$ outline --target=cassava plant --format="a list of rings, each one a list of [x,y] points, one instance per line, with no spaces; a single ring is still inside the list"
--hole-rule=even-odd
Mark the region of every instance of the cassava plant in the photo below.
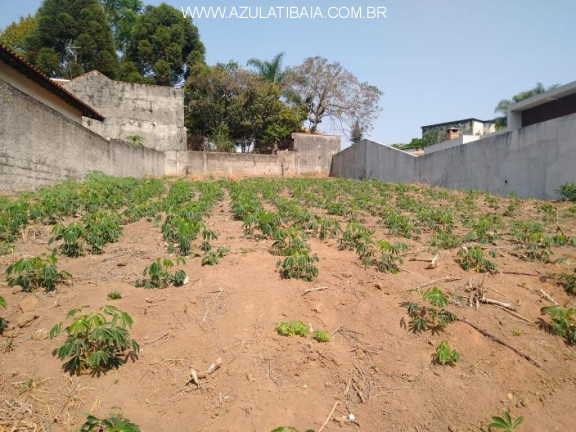
[[[484,257],[484,253],[481,247],[477,246],[473,246],[469,248],[462,246],[457,254],[460,258],[455,260],[463,270],[473,270],[482,273],[495,273],[496,271],[497,265],[493,262]],[[492,253],[491,256],[496,255]]]
[[[31,292],[38,288],[43,288],[47,291],[53,291],[57,284],[63,283],[73,278],[68,272],[62,271],[58,271],[56,267],[57,259],[54,255],[47,255],[46,258],[37,257],[23,258],[7,267],[6,272],[7,279],[9,286],[20,285],[24,292]]]
[[[433,306],[421,306],[414,302],[409,303],[407,308],[408,314],[411,319],[409,323],[409,328],[413,333],[418,333],[429,328],[436,331],[440,330],[457,319],[456,315],[443,308],[448,305],[448,300],[443,291],[436,287],[434,287],[422,293],[422,298]]]
[[[437,347],[435,352],[433,356],[433,362],[440,365],[448,365],[453,366],[455,363],[460,361],[460,356],[459,352],[455,350],[451,350],[449,345],[447,341],[442,341]]]
[[[177,270],[174,274],[169,271],[175,264],[170,259],[166,258],[158,257],[152,264],[146,267],[143,272],[143,276],[149,276],[149,279],[139,279],[135,281],[135,287],[154,288],[165,288],[170,285],[181,286],[186,282],[187,276],[183,270]],[[175,263],[184,265],[185,261],[183,257],[178,257]]]
[[[576,344],[576,308],[562,308],[558,306],[549,306],[541,308],[541,313],[550,316],[552,323],[547,326],[552,333],[564,338],[568,344]]]
[[[49,244],[52,244],[53,242],[63,240],[62,244],[57,249],[64,255],[70,257],[80,257],[83,253],[83,243],[86,239],[87,233],[85,228],[81,223],[73,222],[66,226],[61,222],[56,224],[52,230],[54,236],[49,239]]]
[[[502,430],[505,432],[515,432],[517,427],[523,422],[524,418],[521,416],[515,419],[513,419],[508,411],[506,411],[503,416],[504,417],[494,416],[492,418],[492,422],[487,426],[491,429],[497,429]]]
[[[305,281],[312,281],[318,277],[318,268],[312,264],[319,261],[316,254],[310,255],[307,249],[297,249],[292,251],[284,260],[279,260],[276,267],[280,267],[280,273],[283,278],[287,279],[294,278],[301,279]]]
[[[141,432],[140,427],[129,420],[124,418],[121,414],[112,414],[107,418],[98,418],[89,414],[85,423],[80,428],[79,432]]]
[[[5,318],[4,317],[0,317],[0,334],[2,334],[7,325],[7,322]],[[6,308],[6,303],[5,299],[1,296],[0,297],[0,306],[4,308]]]
[[[96,312],[79,315],[87,306],[70,310],[66,318],[73,318],[72,323],[65,330],[68,339],[53,353],[62,359],[70,358],[64,365],[65,370],[78,375],[86,373],[99,374],[120,366],[129,359],[136,359],[139,351],[139,344],[129,336],[128,330],[132,327],[133,321],[129,314],[113,306],[108,305],[101,308],[102,313]],[[59,322],[50,330],[50,339],[56,338],[60,334],[63,322]]]

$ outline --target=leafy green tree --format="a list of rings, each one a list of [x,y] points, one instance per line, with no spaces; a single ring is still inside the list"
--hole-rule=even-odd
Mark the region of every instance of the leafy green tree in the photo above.
[[[359,121],[357,119],[353,124],[350,133],[350,137],[349,137],[351,144],[355,144],[359,142],[363,139],[363,131]]]
[[[158,6],[146,6],[142,14],[138,15],[131,32],[127,45],[124,59],[126,63],[122,66],[120,78],[126,80],[147,82],[162,85],[176,85],[186,78],[189,68],[195,65],[204,63],[205,48],[200,40],[198,31],[189,18],[184,18],[181,12],[172,6],[163,3]]]
[[[277,55],[270,61],[265,61],[254,58],[249,59],[247,63],[248,66],[253,66],[256,70],[265,80],[270,82],[281,83],[284,78],[284,72],[282,68],[282,61],[286,53],[282,52]]]
[[[8,47],[17,52],[21,53],[25,53],[25,40],[32,32],[36,26],[37,20],[35,15],[29,15],[25,17],[21,17],[18,23],[14,22],[9,25],[0,35],[0,43]]]
[[[95,69],[110,77],[115,77],[118,69],[118,61],[109,24],[103,8],[98,0],[44,0],[37,13],[37,25],[25,41],[26,54],[29,60],[45,73],[51,76],[61,76],[72,78],[88,71]]]
[[[367,132],[372,128],[372,124],[381,110],[378,105],[382,93],[377,87],[361,81],[337,62],[330,63],[326,58],[316,56],[305,59],[302,64],[289,70],[286,77],[287,95],[298,103],[304,104],[308,110],[308,120],[310,132],[315,132],[322,121],[327,118],[331,120],[344,131],[349,130],[357,121],[362,131]]]
[[[138,14],[142,11],[143,5],[142,0],[99,0],[103,6],[110,23],[115,43],[116,49],[123,53],[125,50],[130,37],[131,30],[136,21]]]
[[[535,87],[529,90],[521,92],[515,95],[510,99],[502,99],[497,105],[494,110],[495,114],[501,114],[497,117],[495,119],[497,129],[501,129],[507,127],[507,119],[508,109],[511,104],[516,103],[540,94],[553,89],[559,86],[559,84],[554,84],[547,88],[545,88],[543,84],[538,82]]]
[[[230,140],[244,150],[253,145],[258,152],[271,151],[275,144],[286,138],[295,130],[299,130],[306,113],[301,107],[290,104],[282,99],[282,89],[278,84],[267,81],[255,73],[239,67],[236,62],[211,66],[196,67],[186,86],[187,114],[186,125],[191,134],[207,136],[220,150],[229,149]]]

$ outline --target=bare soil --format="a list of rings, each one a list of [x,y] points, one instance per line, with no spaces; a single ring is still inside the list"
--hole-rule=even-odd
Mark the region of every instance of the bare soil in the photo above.
[[[566,308],[576,303],[552,277],[568,266],[526,261],[507,252],[509,244],[499,244],[498,273],[489,276],[462,270],[455,261],[457,249],[439,252],[437,268],[427,269],[433,255],[422,240],[404,240],[412,246],[398,274],[385,274],[372,267],[364,268],[353,250],[339,250],[337,239],[308,241],[319,257],[319,278],[312,282],[281,278],[276,267],[278,257],[270,253],[272,239],[245,238],[241,221],[234,220],[228,198],[213,210],[207,224],[219,236],[213,245],[229,247],[230,253],[215,266],[201,266],[200,258],[189,258],[183,267],[190,279],[186,286],[147,290],[133,285],[146,265],[167,251],[159,228],[144,219],[125,226],[119,242],[107,245],[104,254],[59,259],[58,266],[75,276],[71,285],[60,285],[55,292],[24,293],[1,280],[0,292],[9,306],[0,312],[10,323],[0,339],[0,431],[77,431],[90,413],[103,418],[118,411],[147,431],[269,431],[279,426],[328,431],[487,431],[491,417],[509,411],[513,417],[525,416],[519,431],[576,431],[576,352],[559,337],[547,332],[541,324],[540,308],[551,304],[543,292]],[[110,303],[131,314],[135,323],[129,334],[142,345],[138,359],[100,376],[72,376],[62,370],[63,362],[52,353],[64,341],[64,335],[50,341],[48,332],[70,309],[87,305],[93,310]],[[483,286],[486,297],[516,305],[521,319],[494,305],[480,304],[478,308],[451,304],[450,310],[538,361],[541,367],[461,321],[448,325],[444,331],[414,334],[407,329],[406,302],[422,302],[418,288],[437,286],[453,298],[472,295],[467,289]],[[22,257],[49,252],[50,226],[29,226],[11,254],[0,257],[0,270]],[[319,343],[311,337],[282,337],[274,330],[279,321],[301,320],[333,334],[331,342]],[[432,354],[443,339],[461,354],[461,361],[452,367],[433,364]],[[222,366],[195,385],[191,380],[191,368],[204,372],[221,357]],[[538,201],[523,201],[516,217],[537,218]],[[554,256],[576,261],[575,247],[554,247]],[[380,238],[388,236],[375,217],[367,214],[364,224],[376,230]],[[576,237],[575,217],[563,221],[566,235]],[[111,291],[121,291],[122,299],[112,301],[106,298]],[[26,300],[34,310],[24,313],[20,305]],[[555,202],[563,212],[569,205]]]

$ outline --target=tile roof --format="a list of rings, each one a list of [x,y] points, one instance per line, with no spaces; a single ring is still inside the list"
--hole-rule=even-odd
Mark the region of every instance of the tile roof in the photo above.
[[[83,116],[103,121],[104,117],[93,108],[84,102],[69,91],[53,81],[46,75],[19,55],[4,45],[0,44],[0,60],[6,63],[44,88],[69,104],[81,111]]]

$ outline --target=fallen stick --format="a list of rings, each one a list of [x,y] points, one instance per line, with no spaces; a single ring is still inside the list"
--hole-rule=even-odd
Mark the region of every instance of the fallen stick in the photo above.
[[[459,317],[458,320],[468,325],[473,328],[479,332],[483,335],[508,348],[519,355],[532,363],[537,367],[542,368],[542,364],[537,360],[527,354],[526,354],[514,347],[510,345],[501,339],[476,325],[464,319]]]
[[[328,288],[329,287],[321,286],[323,287],[312,288],[305,291],[302,295],[303,296],[311,292],[323,290]]]
[[[507,271],[503,271],[500,273],[506,274],[517,275],[532,276],[536,277],[540,277],[543,275],[539,274],[536,274],[523,272]]]
[[[434,258],[430,261],[430,264],[425,268],[428,269],[432,269],[438,267],[438,260],[439,256],[437,253]]]
[[[170,332],[168,331],[166,332],[165,332],[156,338],[146,344],[148,346],[152,346],[159,341],[164,338],[165,338],[170,335]]]
[[[332,416],[334,412],[334,411],[339,403],[339,401],[337,401],[332,408],[332,409],[330,412],[330,413],[321,427],[318,432],[321,432],[324,428]]]
[[[541,288],[539,290],[540,294],[555,305],[558,306],[558,303],[545,291]]]
[[[357,387],[356,383],[353,380],[352,385],[356,391],[361,400],[362,403],[365,403],[365,399],[363,394],[361,390]]]
[[[439,282],[449,282],[461,280],[461,278],[454,277],[450,276],[446,276],[446,277],[439,279],[433,280],[424,284],[419,285],[418,288],[419,289],[432,285]]]
[[[513,305],[509,303],[502,302],[488,298],[487,298],[483,296],[480,300],[481,303],[496,305],[501,307],[512,311],[516,311],[518,309]]]
[[[222,358],[220,357],[215,361],[217,362],[212,363],[208,369],[204,372],[199,373],[193,368],[191,368],[191,378],[188,382],[192,381],[197,385],[199,385],[199,379],[202,379],[213,373],[217,370],[222,366]]]
[[[501,309],[515,317],[520,319],[530,325],[533,326],[537,325],[537,324],[527,318],[516,312],[502,307],[498,305],[495,305],[496,307],[501,308]]]

